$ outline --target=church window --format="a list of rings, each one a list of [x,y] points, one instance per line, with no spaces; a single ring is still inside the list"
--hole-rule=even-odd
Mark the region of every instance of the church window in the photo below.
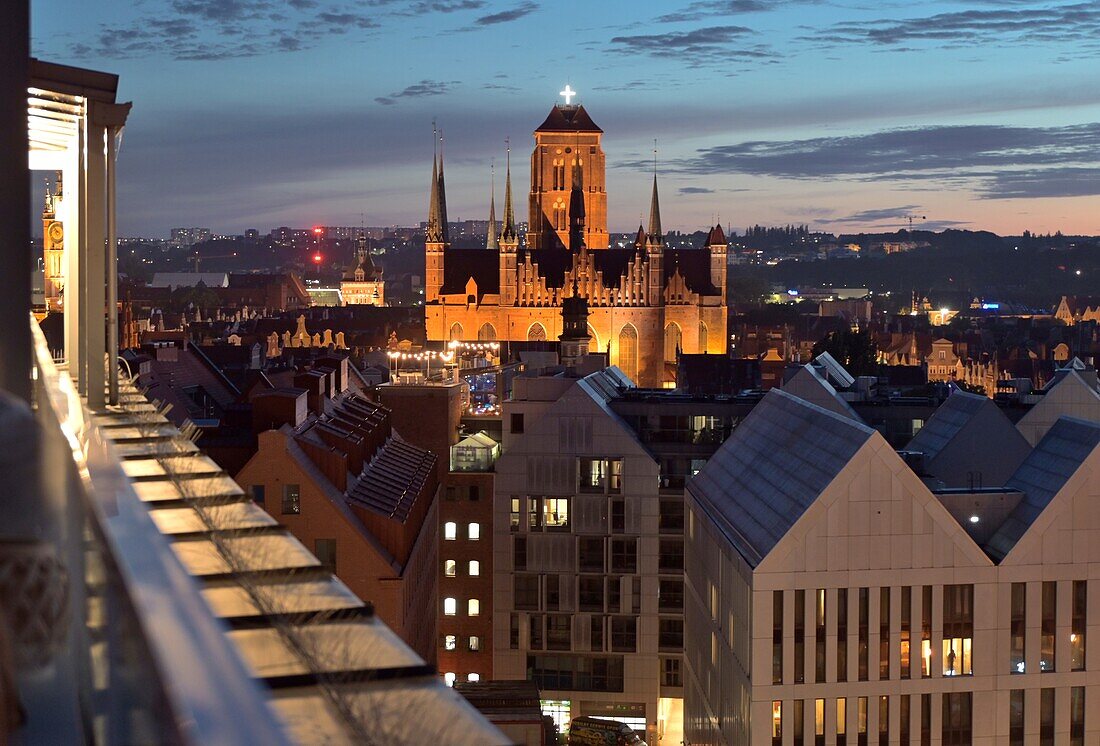
[[[545,329],[541,324],[536,322],[529,328],[527,337],[528,341],[539,342],[547,341],[547,334]]]
[[[589,323],[587,329],[589,340],[587,349],[590,354],[598,353],[600,350],[600,345],[598,337],[591,325]]]
[[[464,332],[461,324],[456,322],[451,326],[449,334],[449,339],[459,341],[463,339]]]
[[[490,323],[485,323],[479,328],[478,335],[478,341],[496,341],[497,337],[495,329]]]
[[[633,325],[627,324],[622,328],[619,337],[617,360],[617,365],[624,374],[633,381],[637,381],[638,365],[638,334]]]
[[[708,351],[708,330],[706,324],[700,320],[699,327],[699,341],[698,348],[699,352],[704,353]]]
[[[672,322],[666,326],[664,336],[664,361],[667,363],[676,363],[678,354],[682,348],[682,336],[680,328],[676,323]]]

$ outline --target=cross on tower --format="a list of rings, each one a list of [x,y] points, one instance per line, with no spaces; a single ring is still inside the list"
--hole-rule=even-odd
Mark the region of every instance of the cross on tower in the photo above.
[[[572,90],[571,89],[569,84],[567,84],[564,90],[558,93],[565,98],[565,103],[568,107],[571,103],[571,98],[577,95],[577,92]]]

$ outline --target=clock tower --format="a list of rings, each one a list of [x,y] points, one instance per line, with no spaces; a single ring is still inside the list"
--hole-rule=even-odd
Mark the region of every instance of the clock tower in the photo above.
[[[65,284],[64,259],[64,227],[60,217],[62,213],[63,195],[62,172],[58,171],[56,177],[56,190],[52,195],[47,181],[45,201],[42,215],[43,231],[44,286],[46,311],[61,311],[63,302],[63,292]]]

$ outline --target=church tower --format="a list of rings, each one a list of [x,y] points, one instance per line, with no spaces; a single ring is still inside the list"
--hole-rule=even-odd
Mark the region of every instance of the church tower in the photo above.
[[[516,228],[513,204],[510,171],[510,145],[507,151],[506,179],[503,221],[499,241],[499,265],[500,305],[505,306],[515,305],[517,289],[517,262],[519,238]]]
[[[727,261],[727,239],[720,224],[716,224],[710,232],[705,246],[710,253],[711,284],[720,291],[720,295],[724,299],[726,295],[728,266]]]
[[[490,208],[487,230],[486,249],[495,251],[499,249],[495,212],[495,169],[491,168],[491,191]]]
[[[648,297],[649,305],[654,306],[663,305],[664,301],[664,247],[659,205],[656,168],[653,179],[649,225],[645,243],[645,249],[648,260]]]
[[[601,144],[603,131],[593,122],[583,106],[569,103],[575,94],[567,85],[562,94],[566,100],[566,105],[556,105],[534,133],[535,145],[531,158],[530,212],[527,245],[533,249],[564,248],[574,249],[570,237],[574,220],[570,206],[574,169],[579,172],[577,177],[582,184],[585,219],[584,243],[590,249],[606,249],[610,245],[607,230],[607,201],[605,177],[605,158]]]
[[[64,246],[64,227],[60,219],[62,210],[63,191],[62,172],[57,170],[55,192],[52,196],[47,182],[45,202],[42,214],[43,228],[43,254],[45,302],[47,311],[59,311],[62,307],[62,298],[65,281]]]
[[[580,294],[576,277],[574,277],[571,295],[563,299],[561,304],[562,326],[563,331],[559,337],[561,363],[567,367],[575,367],[581,362],[588,351],[589,339],[588,324],[589,312],[587,299]]]
[[[431,303],[437,300],[444,281],[444,254],[449,242],[447,231],[445,189],[442,155],[441,151],[438,155],[433,154],[433,164],[431,190],[429,209],[425,240],[425,303]]]

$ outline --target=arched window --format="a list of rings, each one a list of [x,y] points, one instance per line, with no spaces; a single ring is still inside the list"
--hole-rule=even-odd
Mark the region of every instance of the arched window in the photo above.
[[[664,361],[667,363],[675,363],[677,360],[677,354],[682,346],[682,336],[680,328],[676,323],[671,322],[665,327],[664,338]]]
[[[566,211],[564,202],[559,199],[554,203],[553,208],[552,219],[555,230],[566,230]]]
[[[596,353],[600,352],[600,342],[598,336],[590,323],[587,328],[589,338],[588,349],[587,347],[589,353]]]
[[[620,330],[617,357],[617,365],[622,372],[633,381],[637,382],[638,362],[638,333],[632,324],[627,324]]]
[[[698,349],[699,353],[704,353],[708,351],[708,330],[706,324],[702,321],[700,321],[698,334],[699,338]]]
[[[462,341],[464,333],[461,324],[456,322],[451,325],[449,335],[450,340]]]
[[[541,323],[536,322],[530,326],[527,336],[528,341],[537,342],[543,342],[547,340],[547,335],[546,330]]]
[[[490,323],[485,323],[479,328],[478,335],[478,341],[496,341],[497,337],[495,329]]]

